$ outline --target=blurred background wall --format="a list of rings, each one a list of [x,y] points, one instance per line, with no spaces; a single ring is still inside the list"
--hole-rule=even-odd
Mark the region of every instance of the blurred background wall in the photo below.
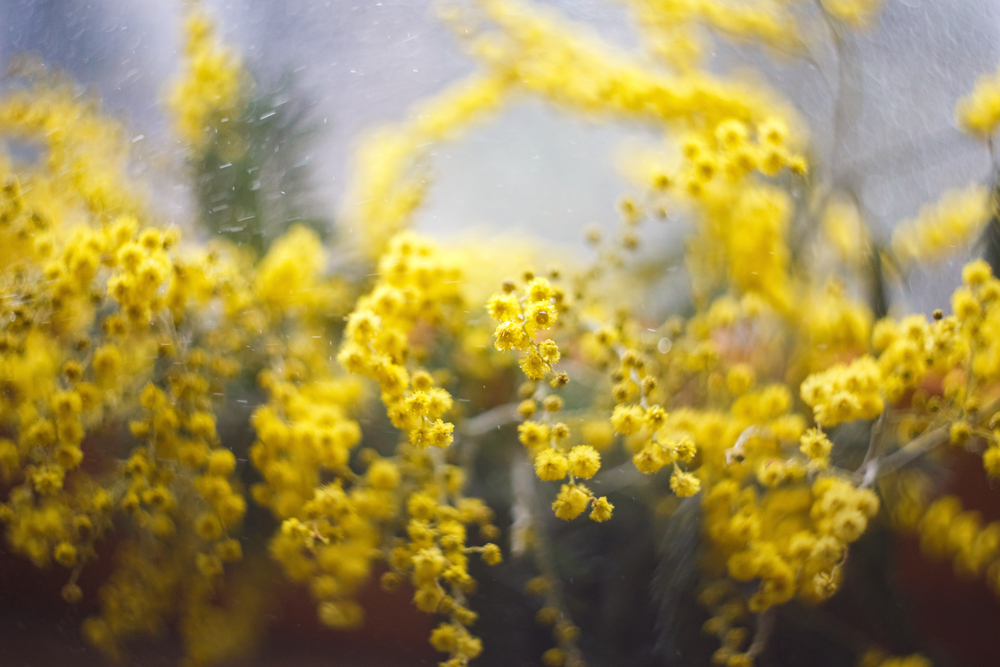
[[[1000,59],[1000,3],[995,0],[889,0],[875,29],[847,40],[848,90],[852,115],[842,135],[837,180],[853,187],[883,233],[948,187],[989,178],[987,151],[957,133],[952,118],[953,102]],[[411,104],[471,71],[474,66],[425,0],[204,0],[218,20],[223,36],[240,48],[265,87],[292,72],[297,90],[308,98],[312,123],[319,129],[308,154],[317,195],[324,208],[335,211],[350,175],[350,155],[358,137],[378,124],[405,119]],[[436,183],[418,221],[420,228],[441,236],[472,228],[536,234],[555,241],[577,243],[584,225],[593,221],[610,227],[615,221],[615,201],[630,188],[616,168],[622,140],[632,135],[648,145],[652,129],[572,120],[532,99],[511,105],[494,121],[473,129],[460,142],[433,147]],[[171,149],[168,122],[159,104],[177,65],[183,2],[162,0],[0,0],[0,68],[18,53],[31,52],[97,90],[110,108],[129,122],[140,147],[144,141],[155,152]],[[837,68],[827,34],[815,33],[814,63],[792,60],[777,63],[755,50],[721,50],[713,55],[718,70],[759,65],[769,80],[793,99],[814,131],[818,155],[830,157],[831,136],[822,133],[831,125]],[[593,25],[613,43],[632,49],[637,43],[623,5],[613,0],[558,0],[552,3],[575,19]],[[173,193],[163,199],[167,216],[183,218],[190,198]],[[919,272],[912,280],[912,294],[927,294],[939,281]],[[676,234],[665,233],[659,243],[675,243]],[[945,269],[951,282],[959,263]]]

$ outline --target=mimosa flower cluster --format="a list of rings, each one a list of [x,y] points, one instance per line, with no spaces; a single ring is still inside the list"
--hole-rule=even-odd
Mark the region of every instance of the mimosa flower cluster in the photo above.
[[[0,154],[0,516],[9,550],[38,566],[63,568],[67,605],[85,599],[79,576],[110,543],[114,562],[81,633],[111,659],[122,660],[131,642],[173,629],[182,637],[188,666],[219,664],[251,648],[266,612],[266,596],[247,581],[264,553],[289,581],[308,590],[323,625],[352,630],[366,621],[360,593],[374,580],[386,591],[404,589],[414,608],[437,619],[428,639],[447,667],[464,667],[489,650],[474,625],[491,600],[474,597],[481,566],[530,568],[529,593],[543,600],[536,619],[553,633],[539,660],[549,666],[586,664],[586,627],[576,624],[552,543],[556,524],[604,531],[628,505],[647,501],[666,522],[695,511],[697,607],[717,665],[750,667],[766,652],[782,604],[822,605],[843,588],[853,550],[874,529],[916,534],[927,557],[949,560],[964,579],[984,579],[1000,595],[1000,527],[948,494],[923,461],[973,454],[990,480],[1000,479],[1000,282],[985,259],[967,263],[950,302],[927,316],[883,303],[889,283],[986,233],[997,217],[990,183],[947,192],[880,243],[854,193],[818,181],[822,159],[809,149],[808,126],[776,92],[710,72],[702,57],[717,39],[749,40],[797,57],[814,37],[797,2],[627,1],[648,53],[626,53],[551,9],[512,0],[479,0],[442,12],[477,64],[476,73],[417,106],[414,117],[363,142],[346,208],[359,237],[327,244],[308,226],[295,225],[260,252],[164,223],[130,174],[127,130],[70,82],[27,62],[0,98],[0,138],[39,146],[37,161]],[[621,200],[615,234],[586,233],[594,252],[564,267],[525,265],[504,276],[447,241],[433,241],[408,229],[427,189],[428,145],[451,139],[518,97],[534,97],[591,120],[641,124],[664,137],[656,159],[637,157],[637,190]],[[190,162],[221,142],[236,152],[242,144],[232,122],[253,94],[253,78],[198,4],[188,7],[181,73],[170,89],[168,107]],[[960,127],[989,143],[1000,119],[1000,90],[993,74],[956,105]],[[812,9],[841,47],[849,31],[873,24],[879,2],[825,0]],[[652,307],[663,284],[632,268],[634,253],[685,281],[668,288],[688,296],[677,313]],[[492,510],[482,498],[476,460],[489,454],[510,493]],[[682,255],[656,244],[643,226],[689,222]],[[889,657],[871,640],[858,664],[925,666],[924,656]],[[243,525],[254,506],[273,519],[265,536]],[[334,250],[356,262],[330,262]]]

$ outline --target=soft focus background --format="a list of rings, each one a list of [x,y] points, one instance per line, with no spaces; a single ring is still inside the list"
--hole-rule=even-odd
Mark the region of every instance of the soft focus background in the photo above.
[[[993,69],[1000,53],[1000,4],[991,0],[887,0],[879,24],[865,35],[848,37],[844,81],[849,111],[840,140],[836,178],[858,191],[877,228],[885,229],[949,187],[988,177],[986,151],[955,131],[951,110],[958,96],[968,91],[977,76]],[[435,92],[473,69],[473,64],[435,15],[433,3],[414,0],[262,0],[235,2],[206,0],[219,22],[224,37],[240,48],[264,88],[293,73],[296,93],[308,99],[310,118],[318,129],[308,155],[317,195],[325,208],[335,211],[351,172],[350,155],[358,137],[379,124],[405,119],[412,103]],[[510,106],[492,122],[473,128],[461,142],[434,147],[436,183],[418,226],[439,236],[470,228],[537,234],[554,241],[576,242],[585,223],[612,225],[616,201],[629,187],[614,166],[621,161],[621,139],[631,135],[646,143],[652,136],[645,128],[616,126],[569,118],[530,99]],[[181,1],[76,0],[1,0],[0,5],[0,66],[17,54],[32,52],[98,90],[110,108],[132,125],[137,143],[151,144],[153,153],[170,148],[169,126],[160,103],[178,64]],[[714,56],[720,71],[753,64],[796,103],[812,128],[818,155],[828,159],[838,70],[828,35],[818,25],[811,63],[796,59],[777,63],[759,51],[720,51]],[[552,3],[572,18],[595,26],[610,42],[632,49],[637,42],[623,5],[612,0],[562,0]],[[173,195],[165,205],[191,200]],[[170,215],[183,217],[183,206]]]
[[[993,0],[887,0],[879,24],[868,33],[848,38],[843,74],[846,113],[834,159],[832,126],[838,77],[837,60],[824,30],[817,31],[811,60],[777,61],[755,50],[720,50],[712,56],[719,72],[753,66],[794,102],[813,131],[820,172],[855,190],[883,238],[896,221],[911,216],[945,189],[990,178],[987,151],[955,130],[952,112],[956,98],[970,90],[977,76],[993,71],[1000,56],[1000,2]],[[337,221],[357,139],[377,125],[406,119],[411,105],[471,71],[474,65],[436,16],[429,1],[260,0],[233,2],[207,0],[225,39],[239,49],[264,90],[291,74],[294,95],[304,99],[314,134],[303,157],[311,166],[312,186],[325,217]],[[416,219],[419,228],[441,238],[475,231],[498,238],[538,236],[554,244],[580,246],[583,228],[593,222],[610,230],[617,220],[616,201],[632,188],[619,169],[628,159],[627,145],[654,145],[657,138],[650,128],[602,123],[565,115],[534,100],[521,100],[454,143],[433,147],[435,186]],[[0,0],[0,71],[18,54],[32,53],[94,90],[129,127],[139,156],[147,156],[152,173],[169,176],[171,167],[182,163],[161,103],[179,62],[181,2],[170,0]],[[6,557],[0,565],[0,601],[38,599],[38,607],[1,610],[0,667],[101,664],[76,638],[79,616],[75,611],[53,628],[45,624],[61,583],[56,576],[48,590],[28,589],[37,582],[29,564],[12,570]],[[359,639],[337,641],[338,658],[319,654],[296,641],[314,630],[311,607],[285,606],[284,644],[270,646],[259,664],[435,664],[420,627],[409,617],[376,621]],[[564,0],[552,3],[576,20],[593,25],[611,42],[631,50],[637,42],[623,5],[612,1]],[[940,268],[916,272],[898,298],[926,311],[946,303],[962,262],[961,257]],[[177,175],[153,179],[164,218],[180,224],[194,212],[194,197]],[[659,252],[678,241],[682,229],[658,229],[644,252]],[[135,665],[174,665],[174,658],[154,650],[136,653]]]

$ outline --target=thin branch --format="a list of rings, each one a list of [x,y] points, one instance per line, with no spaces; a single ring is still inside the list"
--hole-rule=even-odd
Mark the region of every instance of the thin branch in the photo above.
[[[867,452],[862,463],[862,467],[866,466],[870,461],[878,456],[880,452],[881,446],[882,435],[884,431],[884,424],[887,418],[888,407],[886,407],[872,426],[869,445]]]
[[[771,607],[761,613],[757,616],[757,625],[753,641],[747,650],[748,654],[754,657],[759,656],[765,649],[768,641],[773,633],[775,627],[776,615],[776,607]]]
[[[744,457],[744,448],[747,441],[752,437],[767,437],[767,429],[761,427],[756,425],[752,425],[743,430],[734,445],[725,452],[727,466],[733,463],[742,461]]]
[[[502,426],[520,420],[517,410],[519,403],[508,403],[496,407],[462,422],[459,429],[463,435],[472,436],[478,436],[483,435],[491,431],[500,429]]]
[[[950,432],[951,424],[949,423],[923,434],[895,452],[886,457],[874,458],[856,471],[855,475],[862,486],[871,486],[880,477],[895,471],[905,466],[939,446],[950,441]],[[980,414],[987,418],[993,415],[1000,407],[1000,396],[979,410]]]
[[[566,608],[563,587],[555,567],[551,543],[543,523],[543,513],[547,509],[537,493],[534,473],[528,460],[522,455],[518,455],[515,459],[512,475],[515,489],[515,525],[521,517],[517,515],[522,512],[530,524],[529,529],[534,528],[532,549],[536,566],[548,585],[545,597],[547,606],[557,610],[561,622],[572,623],[571,617]],[[565,665],[572,665],[576,667],[586,667],[586,663],[574,637],[557,631],[553,633],[559,646],[565,654]],[[516,556],[524,553],[524,546],[518,552],[512,544],[512,552]]]
[[[613,468],[604,469],[595,476],[591,482],[602,494],[606,494],[618,491],[627,487],[632,487],[646,483],[651,478],[638,471],[633,462],[629,461]]]
[[[519,558],[526,553],[533,521],[531,504],[534,500],[533,482],[535,473],[522,452],[518,452],[514,457],[511,464],[511,482],[513,502],[511,511],[512,515],[511,536],[511,553],[514,558]]]

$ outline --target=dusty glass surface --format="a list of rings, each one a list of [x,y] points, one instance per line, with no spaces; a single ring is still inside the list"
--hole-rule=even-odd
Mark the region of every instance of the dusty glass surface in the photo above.
[[[992,664],[1000,577],[1000,444],[995,427],[1000,365],[993,129],[1000,116],[1000,5],[991,1],[855,0],[456,2],[0,0],[0,172],[0,505],[5,534],[0,566],[0,664],[287,665],[475,664],[980,666]]]

